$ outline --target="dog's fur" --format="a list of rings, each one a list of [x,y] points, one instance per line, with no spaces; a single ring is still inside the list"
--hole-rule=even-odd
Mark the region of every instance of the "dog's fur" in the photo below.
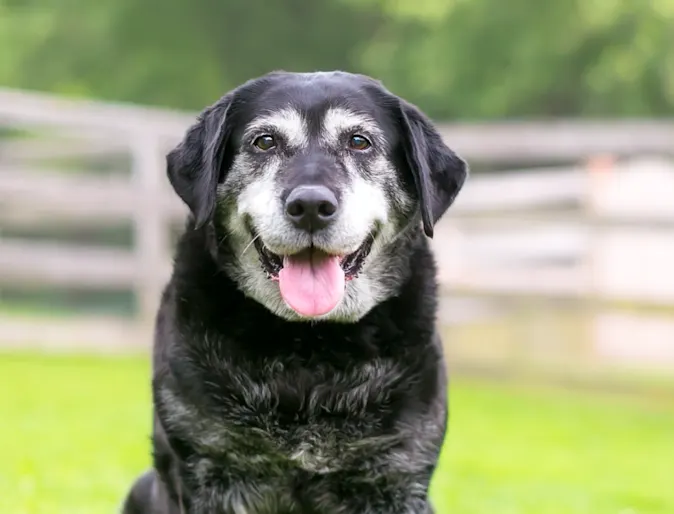
[[[341,72],[297,73],[275,72],[245,83],[205,110],[167,159],[169,180],[192,213],[178,246],[173,275],[164,293],[156,324],[153,366],[154,427],[153,432],[154,468],[136,482],[125,502],[124,514],[270,514],[277,513],[412,514],[433,512],[426,494],[443,439],[447,420],[446,379],[440,340],[435,328],[436,302],[435,264],[426,238],[462,187],[468,167],[444,142],[425,115],[369,77]],[[262,267],[251,229],[270,252],[286,256],[310,246],[341,256],[356,250],[371,233],[376,238],[357,278],[347,282],[341,303],[327,314],[309,320],[289,307]],[[284,216],[282,201],[288,190],[305,183],[326,185],[339,197],[339,216],[329,228],[312,234],[295,228]],[[262,152],[251,144],[261,134],[274,134],[278,146]],[[367,136],[372,146],[363,152],[348,147],[347,140],[355,133]]]

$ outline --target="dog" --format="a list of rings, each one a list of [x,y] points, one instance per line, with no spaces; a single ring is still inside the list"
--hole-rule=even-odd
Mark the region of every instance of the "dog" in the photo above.
[[[452,204],[469,174],[466,162],[447,146],[427,116],[370,77],[340,71],[304,73],[276,71],[244,83],[204,110],[166,161],[169,181],[190,212],[175,254],[173,274],[163,294],[156,321],[153,357],[153,468],[136,481],[124,501],[123,514],[432,514],[428,491],[445,433],[448,416],[446,371],[436,323],[436,269],[429,243],[435,224]]]

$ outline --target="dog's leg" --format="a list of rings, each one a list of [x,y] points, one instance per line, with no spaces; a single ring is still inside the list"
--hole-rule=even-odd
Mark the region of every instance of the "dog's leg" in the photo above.
[[[121,514],[184,514],[178,505],[170,499],[162,482],[159,480],[155,470],[150,470],[139,477],[134,484],[124,502],[122,509]]]
[[[152,510],[152,499],[154,486],[156,478],[154,471],[148,471],[138,478],[133,485],[124,502],[122,509],[122,514],[154,514],[155,510]]]

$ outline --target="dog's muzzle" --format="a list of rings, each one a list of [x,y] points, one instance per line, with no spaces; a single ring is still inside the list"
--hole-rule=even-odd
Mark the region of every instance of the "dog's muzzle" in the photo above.
[[[286,304],[303,317],[310,318],[320,317],[332,311],[340,302],[343,296],[347,282],[357,278],[371,249],[375,239],[375,234],[370,234],[356,251],[346,255],[337,255],[328,253],[314,246],[309,247],[290,255],[278,255],[270,251],[254,232],[254,245],[258,253],[262,267],[269,279],[278,282],[281,294]]]

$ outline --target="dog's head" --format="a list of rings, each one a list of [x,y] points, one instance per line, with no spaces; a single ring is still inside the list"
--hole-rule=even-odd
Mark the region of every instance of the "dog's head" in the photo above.
[[[276,72],[248,82],[228,94],[202,113],[178,147],[168,155],[168,176],[175,190],[191,210],[196,228],[213,223],[225,270],[245,293],[279,315],[290,320],[309,319],[357,320],[395,291],[401,256],[396,254],[397,244],[422,228],[432,238],[433,226],[454,201],[468,174],[465,162],[446,146],[429,120],[415,107],[387,91],[380,83],[364,76],[341,72],[297,73]]]

